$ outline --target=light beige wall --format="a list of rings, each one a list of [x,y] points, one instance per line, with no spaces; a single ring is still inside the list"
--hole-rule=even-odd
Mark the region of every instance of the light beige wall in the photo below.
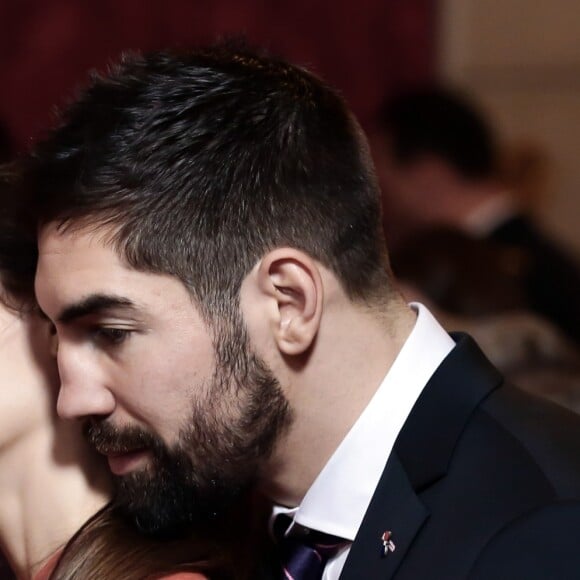
[[[467,89],[480,100],[497,124],[501,136],[507,140],[532,140],[545,147],[553,168],[553,178],[550,185],[550,197],[546,202],[541,218],[547,228],[556,236],[568,242],[580,256],[580,0],[441,0],[440,31],[440,64],[443,77]]]

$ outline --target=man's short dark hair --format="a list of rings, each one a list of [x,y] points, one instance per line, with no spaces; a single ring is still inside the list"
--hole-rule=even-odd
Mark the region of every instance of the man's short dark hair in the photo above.
[[[240,49],[219,46],[179,55],[166,53],[126,57],[106,77],[98,78],[64,114],[61,126],[36,148],[25,167],[25,190],[34,196],[30,204],[39,223],[57,222],[63,227],[110,227],[112,245],[134,269],[174,275],[183,281],[210,319],[237,296],[243,278],[266,251],[287,245],[301,249],[333,271],[351,298],[371,301],[389,289],[388,263],[382,237],[378,188],[364,138],[342,99],[315,76],[298,67]]]
[[[467,178],[476,179],[490,177],[496,172],[497,154],[493,134],[484,117],[466,97],[449,89],[438,87],[428,87],[402,93],[387,100],[383,105],[379,114],[379,126],[388,137],[394,161],[403,166],[412,163],[427,155],[435,156],[450,164],[459,174]]]

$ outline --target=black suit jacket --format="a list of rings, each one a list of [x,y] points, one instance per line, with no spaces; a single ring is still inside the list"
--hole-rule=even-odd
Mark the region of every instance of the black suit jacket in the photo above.
[[[343,569],[341,580],[494,579],[580,579],[580,417],[555,405],[538,400],[504,384],[501,376],[469,337],[461,335],[456,346],[433,376],[415,405],[399,436]],[[391,531],[396,550],[383,556],[381,537],[386,530]]]

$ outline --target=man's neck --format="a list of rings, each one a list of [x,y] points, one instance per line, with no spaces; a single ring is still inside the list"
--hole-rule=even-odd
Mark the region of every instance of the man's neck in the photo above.
[[[294,412],[294,423],[279,445],[265,475],[264,493],[279,505],[294,506],[298,505],[318,475],[372,398],[415,324],[416,314],[401,300],[392,301],[387,314],[345,308],[323,322],[307,369],[293,378],[289,399]]]

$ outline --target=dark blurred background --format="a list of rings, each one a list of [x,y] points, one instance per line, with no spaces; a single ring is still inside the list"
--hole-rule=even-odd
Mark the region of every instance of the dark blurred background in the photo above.
[[[342,91],[357,114],[363,119],[371,118],[384,94],[393,87],[425,81],[433,76],[436,64],[435,27],[437,4],[436,0],[360,0],[356,2],[321,2],[302,0],[169,0],[164,2],[150,0],[1,0],[0,9],[0,117],[4,118],[18,148],[24,147],[50,124],[52,108],[73,96],[75,87],[84,82],[90,69],[103,69],[110,60],[127,50],[151,50],[172,47],[181,48],[214,41],[218,37],[244,35],[250,43],[266,47],[275,53],[314,70]]]

